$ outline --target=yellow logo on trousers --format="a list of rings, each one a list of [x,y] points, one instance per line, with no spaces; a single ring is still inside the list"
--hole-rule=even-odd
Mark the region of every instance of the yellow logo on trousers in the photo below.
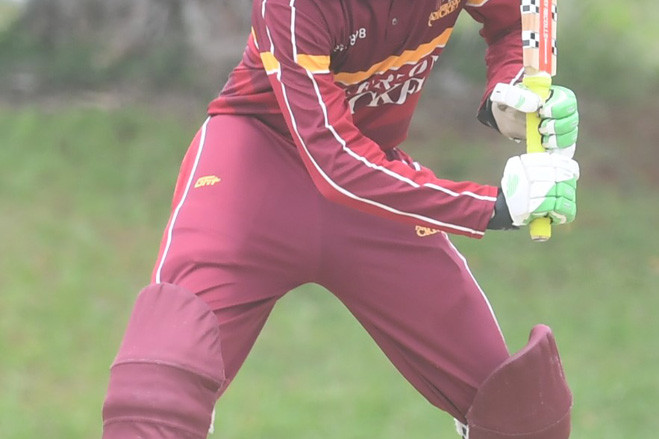
[[[210,175],[208,176],[203,176],[197,179],[196,184],[195,182],[194,188],[196,188],[208,186],[212,186],[221,181],[222,180],[218,177],[214,175]]]
[[[422,237],[433,235],[440,232],[440,230],[435,229],[427,227],[416,225],[415,229],[417,236]]]

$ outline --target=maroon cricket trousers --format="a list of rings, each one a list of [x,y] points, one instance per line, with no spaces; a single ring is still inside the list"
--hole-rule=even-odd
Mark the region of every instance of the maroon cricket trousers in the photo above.
[[[326,200],[315,187],[293,143],[254,118],[222,115],[209,118],[194,138],[181,167],[169,219],[154,270],[152,281],[174,283],[191,291],[207,303],[216,315],[220,333],[227,383],[235,377],[277,300],[289,291],[305,283],[318,283],[336,296],[358,320],[405,378],[432,403],[462,421],[480,384],[509,355],[501,332],[488,302],[466,264],[445,233],[423,229],[366,214]]]

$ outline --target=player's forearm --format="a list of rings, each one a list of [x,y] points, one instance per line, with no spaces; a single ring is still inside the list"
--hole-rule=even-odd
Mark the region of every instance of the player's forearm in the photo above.
[[[497,192],[496,188],[469,182],[458,182],[436,178],[427,170],[416,171],[399,161],[390,162],[366,161],[365,156],[354,150],[349,153],[340,153],[340,157],[329,150],[312,148],[306,152],[305,163],[317,187],[329,200],[366,212],[413,225],[419,225],[442,230],[448,233],[459,234],[474,237],[481,237],[491,217]]]
[[[523,66],[522,58],[521,39],[521,28],[512,28],[503,36],[488,46],[485,58],[487,69],[487,85],[484,97],[489,96],[497,83],[509,83],[519,76]]]

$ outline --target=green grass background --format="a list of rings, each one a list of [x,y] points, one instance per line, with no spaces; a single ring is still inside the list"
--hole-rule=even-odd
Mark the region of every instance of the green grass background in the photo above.
[[[135,105],[110,111],[79,106],[53,108],[31,105],[0,109],[0,397],[0,438],[100,438],[100,412],[110,366],[136,294],[147,282],[165,221],[179,161],[204,113],[183,120]],[[575,397],[573,438],[584,439],[652,438],[659,432],[658,323],[659,296],[656,289],[659,272],[659,251],[656,226],[659,212],[655,188],[640,176],[628,175],[624,182],[598,179],[596,164],[606,161],[623,165],[626,150],[613,142],[584,138],[581,143],[582,171],[579,219],[572,225],[556,229],[554,239],[541,245],[530,242],[525,232],[489,233],[483,240],[455,239],[491,300],[513,351],[524,345],[530,328],[539,321],[553,326]],[[221,438],[454,438],[452,420],[429,404],[402,380],[346,310],[326,291],[309,284],[282,298],[241,372],[219,404],[214,437]],[[431,164],[452,177],[496,176],[510,150],[495,150],[474,138],[454,147]],[[437,147],[430,139],[418,140],[410,147],[415,151]]]

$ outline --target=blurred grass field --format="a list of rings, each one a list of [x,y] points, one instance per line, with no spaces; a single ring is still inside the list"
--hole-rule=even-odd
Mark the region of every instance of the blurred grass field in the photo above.
[[[0,352],[0,438],[100,438],[100,412],[110,365],[124,329],[136,292],[147,283],[165,222],[178,163],[198,124],[152,113],[137,105],[110,111],[81,107],[45,109],[34,106],[0,109]],[[659,250],[656,223],[659,213],[656,189],[631,175],[623,183],[596,178],[588,164],[622,158],[627,146],[585,139],[581,142],[583,178],[580,188],[580,212],[576,224],[556,230],[554,239],[543,245],[531,243],[525,232],[490,233],[482,240],[455,239],[494,306],[512,351],[522,347],[532,325],[542,322],[553,326],[575,397],[573,438],[587,439],[652,438],[659,430],[658,321],[655,316],[659,303],[656,287],[659,274]],[[278,304],[251,356],[219,405],[214,437],[226,439],[251,438],[455,438],[451,419],[425,402],[396,372],[344,308],[326,291],[309,284],[291,293]],[[502,152],[491,155],[490,146],[473,142],[452,148],[436,166],[453,177],[472,178],[500,173]]]

